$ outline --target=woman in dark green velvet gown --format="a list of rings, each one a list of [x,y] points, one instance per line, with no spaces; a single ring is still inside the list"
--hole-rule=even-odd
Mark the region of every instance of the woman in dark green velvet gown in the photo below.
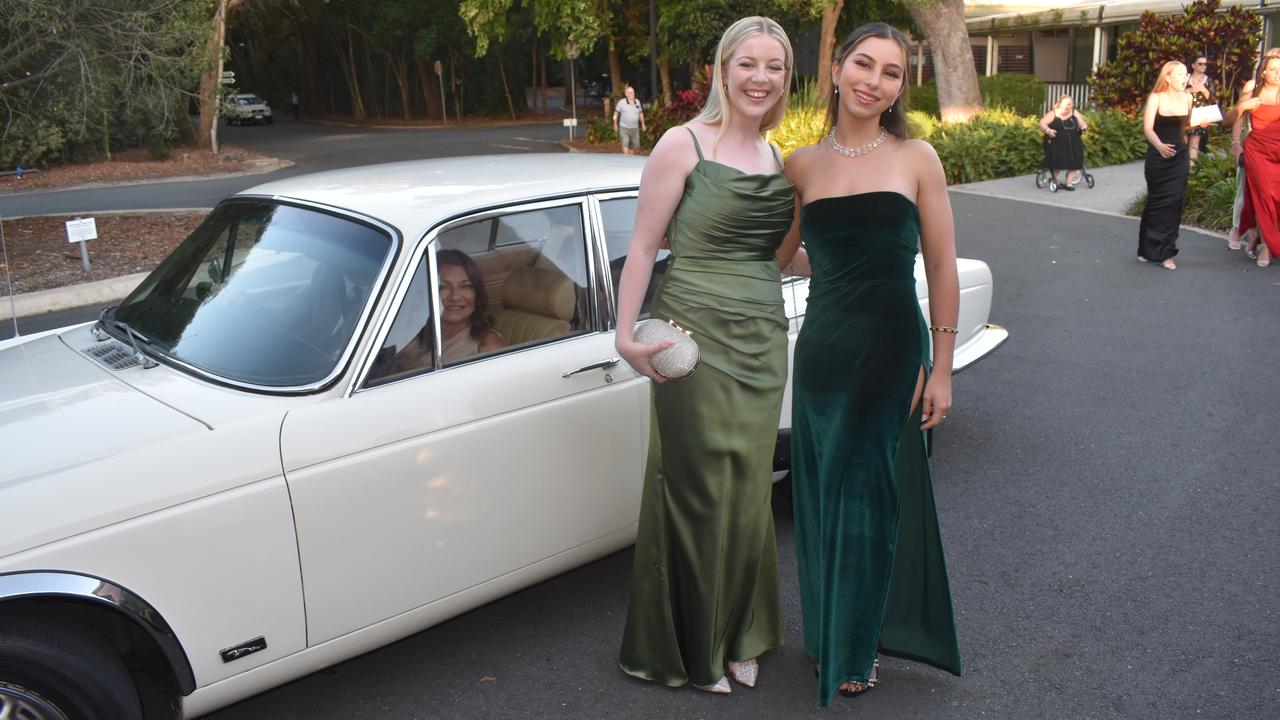
[[[866,691],[878,680],[877,652],[923,661],[959,675],[960,663],[946,569],[934,504],[923,433],[941,422],[951,406],[950,372],[959,304],[952,218],[940,161],[927,143],[907,139],[902,96],[907,65],[905,37],[881,22],[858,28],[835,55],[828,138],[793,153],[786,168],[802,202],[798,225],[779,254],[787,259],[803,239],[811,282],[806,314],[793,359],[792,485],[797,554],[806,651],[819,670],[819,704],[828,705],[836,691],[849,697]],[[932,328],[923,319],[915,292],[914,263],[921,249],[929,285]]]
[[[790,45],[780,27],[765,18],[747,18],[728,28],[718,48],[708,105],[697,119],[665,134],[647,161],[641,183],[634,234],[619,288],[617,351],[634,368],[654,381],[650,444],[620,664],[632,676],[673,686],[689,683],[711,692],[730,692],[726,669],[741,685],[754,686],[759,666],[755,658],[783,641],[771,496],[772,457],[786,379],[787,335],[777,252],[794,215],[794,190],[782,173],[781,156],[762,138],[763,131],[776,126],[785,107],[792,62]],[[689,379],[666,384],[648,360],[661,347],[636,344],[631,334],[661,241],[666,237],[674,258],[655,297],[650,314],[689,329],[701,348],[701,365]]]

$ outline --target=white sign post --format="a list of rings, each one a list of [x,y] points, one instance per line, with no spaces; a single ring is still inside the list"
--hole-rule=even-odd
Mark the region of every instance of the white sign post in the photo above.
[[[566,118],[562,120],[563,126],[569,128],[569,139],[573,141],[574,135],[574,129],[577,125],[577,118]]]
[[[97,238],[96,223],[94,218],[78,218],[65,222],[69,243],[79,243],[83,269],[84,273],[90,271],[90,265],[86,241]]]
[[[437,74],[441,92],[442,112],[442,118],[443,124],[447,126],[447,109],[445,93],[443,82],[443,66],[441,60],[436,60],[433,64],[433,71]]]

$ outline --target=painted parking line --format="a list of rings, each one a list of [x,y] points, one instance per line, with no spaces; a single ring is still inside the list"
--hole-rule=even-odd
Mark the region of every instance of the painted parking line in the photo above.
[[[527,151],[533,149],[527,146],[520,146],[491,143],[490,146],[493,147],[506,149],[519,150]]]
[[[512,139],[520,141],[549,144],[555,145],[558,144],[558,140],[552,140],[517,136]]]

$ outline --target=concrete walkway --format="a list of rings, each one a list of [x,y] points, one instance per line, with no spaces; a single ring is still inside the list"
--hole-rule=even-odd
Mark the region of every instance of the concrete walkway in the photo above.
[[[1037,188],[1034,181],[1035,175],[1027,175],[952,186],[951,191],[1029,202],[1111,215],[1125,216],[1125,209],[1135,197],[1146,190],[1142,159],[1125,164],[1086,169],[1095,179],[1095,187],[1090,189],[1082,182],[1072,191],[1060,190],[1054,194],[1047,188]]]

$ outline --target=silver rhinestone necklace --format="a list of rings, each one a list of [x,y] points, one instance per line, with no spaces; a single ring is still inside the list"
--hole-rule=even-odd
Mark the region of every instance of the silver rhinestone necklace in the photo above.
[[[881,133],[875,140],[859,148],[848,148],[840,144],[835,137],[835,127],[831,130],[827,137],[827,141],[836,152],[847,157],[857,157],[866,155],[870,153],[880,146],[888,137],[889,133],[885,128],[881,127]]]

